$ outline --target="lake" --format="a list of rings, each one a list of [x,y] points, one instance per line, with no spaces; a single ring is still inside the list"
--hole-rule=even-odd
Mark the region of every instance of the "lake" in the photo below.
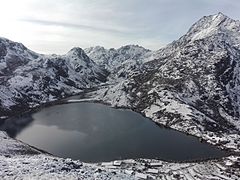
[[[36,113],[6,120],[1,126],[0,129],[6,131],[12,137],[60,157],[76,159],[86,162],[100,162],[124,159],[149,158],[177,161],[184,161],[201,160],[211,158],[217,158],[226,156],[226,152],[222,151],[211,145],[199,142],[197,138],[172,130],[160,127],[150,120],[137,113],[129,110],[117,109],[112,108],[105,105],[94,103],[87,103],[74,103],[51,106],[43,109]]]

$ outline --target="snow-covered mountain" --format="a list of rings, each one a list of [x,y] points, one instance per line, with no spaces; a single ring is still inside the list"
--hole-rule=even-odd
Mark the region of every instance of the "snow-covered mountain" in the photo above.
[[[157,66],[157,69],[150,70],[147,74],[153,76],[149,79],[145,80],[145,83],[149,83],[154,87],[147,86],[152,90],[159,93],[160,99],[165,98],[160,94],[165,91],[171,94],[177,102],[184,105],[188,110],[191,120],[200,124],[204,124],[205,128],[213,123],[213,129],[217,130],[217,127],[222,128],[229,125],[232,125],[239,129],[240,96],[239,92],[240,88],[240,69],[239,65],[240,61],[240,21],[235,21],[220,13],[219,14],[206,17],[201,19],[191,27],[187,34],[182,37],[165,48],[158,51],[160,58],[155,61],[147,63],[151,67]],[[180,110],[178,115],[187,118],[185,112]],[[164,110],[162,111],[175,114],[172,107],[170,111]],[[142,74],[137,79],[143,80]],[[166,100],[165,104],[170,101]],[[167,120],[176,118],[173,117]],[[164,109],[167,107],[164,105]]]
[[[0,104],[1,115],[5,114],[8,110],[22,110],[27,109],[32,106],[36,106],[42,103],[56,99],[60,99],[66,96],[75,94],[86,88],[90,88],[100,83],[105,82],[108,72],[102,69],[93,62],[84,52],[81,48],[73,48],[65,55],[60,56],[56,55],[44,55],[38,54],[28,49],[24,45],[2,38],[0,40]]]
[[[98,46],[94,47],[88,48],[84,50],[89,57],[94,60],[97,64],[111,72],[116,76],[114,77],[119,77],[128,78],[130,75],[135,73],[135,72],[140,70],[142,64],[144,59],[151,54],[151,51],[140,46],[136,45],[127,45],[121,47],[117,49],[112,48],[110,49],[106,49],[103,47]]]
[[[218,14],[204,17],[194,24],[187,33],[178,40],[155,52],[152,52],[150,56],[146,57],[148,62],[143,64],[143,72],[132,76],[126,80],[121,82],[117,85],[110,87],[104,90],[100,98],[116,106],[126,106],[141,112],[155,121],[166,126],[210,140],[213,143],[220,143],[219,138],[225,136],[233,140],[226,141],[234,148],[240,147],[240,143],[237,140],[240,129],[240,55],[240,22],[231,19],[221,13]],[[148,61],[150,57],[153,61]]]
[[[160,58],[146,64],[152,67],[157,66],[158,72],[154,72],[154,77],[150,78],[158,85],[166,84],[166,86],[173,86],[174,91],[177,91],[183,98],[188,97],[187,102],[195,105],[197,100],[202,101],[200,104],[213,103],[213,101],[222,106],[227,113],[233,117],[239,117],[239,113],[240,101],[238,93],[239,89],[239,80],[240,76],[239,72],[240,52],[240,22],[231,19],[220,13],[219,14],[206,17],[203,18],[193,25],[186,35],[185,35],[165,48],[158,51],[158,55]],[[194,99],[191,98],[189,93],[191,90],[194,97]],[[211,114],[216,115],[217,112]]]

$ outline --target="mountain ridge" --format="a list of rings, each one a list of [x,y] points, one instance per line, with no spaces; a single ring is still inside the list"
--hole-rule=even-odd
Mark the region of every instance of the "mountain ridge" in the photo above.
[[[106,49],[103,47],[98,46],[85,49],[86,54],[92,59],[99,65],[112,72],[113,75],[114,73],[116,77],[122,77],[126,78],[130,76],[128,75],[133,73],[132,72],[136,70],[138,71],[140,69],[141,65],[142,64],[145,57],[146,56],[152,52],[150,50],[138,45],[126,45],[116,49],[112,48],[108,49]]]

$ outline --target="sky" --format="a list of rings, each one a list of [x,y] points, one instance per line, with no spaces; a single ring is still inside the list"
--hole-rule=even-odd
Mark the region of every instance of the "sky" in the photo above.
[[[14,41],[20,42],[32,50],[40,53],[53,54],[64,54],[73,47],[78,47],[85,48],[98,45],[108,48],[118,48],[121,46],[129,44],[137,44],[149,49],[156,50],[177,39],[187,32],[191,25],[204,16],[214,14],[221,12],[234,19],[240,20],[240,0],[0,0],[0,37],[4,37]]]

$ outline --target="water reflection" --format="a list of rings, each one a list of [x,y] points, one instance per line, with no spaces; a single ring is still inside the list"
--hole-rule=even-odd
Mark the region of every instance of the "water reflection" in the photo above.
[[[15,138],[17,135],[18,134],[26,127],[28,127],[30,123],[35,119],[31,118],[33,117],[29,115],[24,115],[22,116],[16,117],[5,120],[4,121],[0,126],[0,130],[2,131],[6,131],[10,137]]]

